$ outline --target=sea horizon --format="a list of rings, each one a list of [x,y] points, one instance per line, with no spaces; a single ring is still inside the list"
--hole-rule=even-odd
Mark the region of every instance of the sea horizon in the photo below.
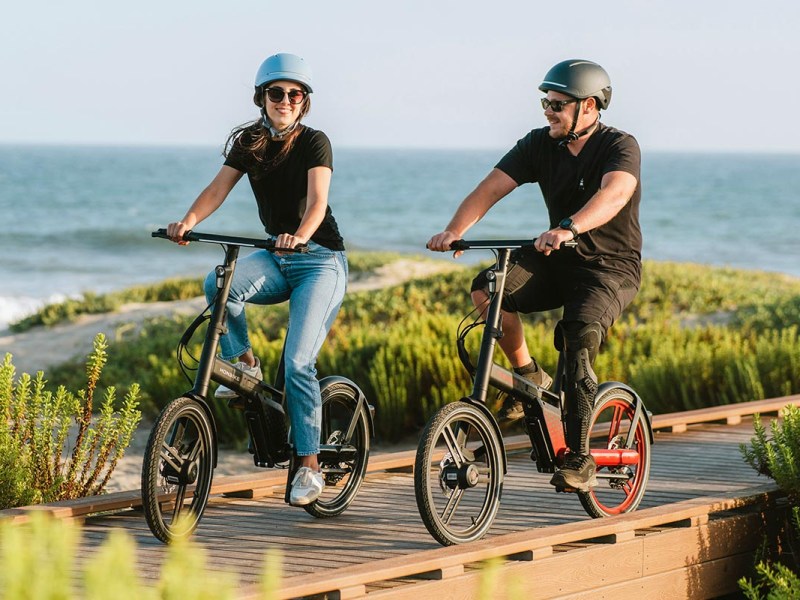
[[[90,291],[100,293],[178,276],[202,275],[220,261],[217,248],[182,248],[150,237],[150,232],[180,218],[222,164],[221,146],[81,145],[64,144],[28,145],[0,143],[0,205],[6,226],[0,241],[0,250],[7,259],[0,264],[0,329],[45,303]],[[800,189],[800,155],[791,153],[664,151],[643,152],[641,221],[644,239],[643,258],[724,266],[800,276],[800,242],[793,233],[800,227],[800,203],[795,190]],[[339,148],[335,153],[330,203],[349,249],[387,251],[445,259],[449,256],[426,253],[424,242],[445,226],[460,202],[500,159],[506,149]],[[538,186],[525,184],[499,203],[466,236],[476,238],[528,238],[548,228],[547,216]],[[242,180],[218,212],[198,226],[199,230],[257,237],[264,235],[247,181]],[[485,260],[488,256],[469,256],[464,263]]]

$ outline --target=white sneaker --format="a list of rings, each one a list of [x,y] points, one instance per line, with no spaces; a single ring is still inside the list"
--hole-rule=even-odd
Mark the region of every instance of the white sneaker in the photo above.
[[[258,379],[263,379],[260,361],[257,356],[255,359],[255,365],[252,367],[241,361],[234,364],[233,367],[249,375]],[[238,397],[238,393],[224,385],[220,385],[215,392],[215,398],[222,399],[228,399]]]
[[[293,506],[304,506],[310,504],[318,499],[325,486],[323,473],[314,471],[308,467],[300,467],[291,483],[290,504]]]

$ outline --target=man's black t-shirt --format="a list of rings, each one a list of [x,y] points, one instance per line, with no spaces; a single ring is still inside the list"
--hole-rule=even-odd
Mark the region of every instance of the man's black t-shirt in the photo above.
[[[270,141],[267,147],[264,163],[258,163],[244,148],[252,139],[258,124],[244,131],[233,143],[224,164],[247,174],[258,206],[259,216],[266,230],[270,235],[293,234],[299,226],[306,208],[308,185],[308,171],[315,167],[323,166],[332,169],[333,160],[330,142],[324,132],[303,126],[289,154],[275,165],[275,158],[283,146],[283,141]],[[344,250],[344,243],[329,205],[323,221],[311,238],[314,242],[333,250]]]
[[[639,207],[641,194],[640,171],[640,152],[638,144],[633,136],[600,123],[597,129],[589,138],[578,156],[574,156],[549,135],[549,127],[534,130],[521,139],[500,161],[495,167],[507,174],[519,185],[530,182],[538,182],[546,204],[551,228],[556,227],[561,220],[572,215],[585,205],[600,187],[602,177],[608,172],[625,171],[637,178],[636,190],[631,198],[616,216],[600,227],[580,234],[577,249],[555,252],[549,256],[564,265],[591,263],[598,268],[618,273],[638,283],[641,277],[641,259],[642,239],[639,221]]]

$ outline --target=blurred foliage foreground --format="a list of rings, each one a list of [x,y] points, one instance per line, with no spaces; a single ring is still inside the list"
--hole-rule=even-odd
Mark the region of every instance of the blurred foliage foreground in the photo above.
[[[143,582],[138,573],[135,541],[123,529],[112,529],[98,549],[87,558],[80,547],[81,528],[78,522],[71,520],[56,520],[42,513],[32,513],[28,522],[16,525],[8,521],[0,523],[0,598],[11,600],[181,600],[231,600],[242,597],[237,574],[212,569],[205,549],[188,538],[178,538],[165,549],[158,580],[150,584]],[[528,583],[516,575],[508,576],[500,572],[501,561],[493,560],[483,563],[476,589],[477,600],[490,600],[501,597],[511,600],[529,599]],[[277,549],[266,549],[261,565],[251,565],[259,575],[257,584],[249,589],[249,597],[270,600],[277,598],[281,580],[283,557]],[[318,569],[312,576],[320,577]]]
[[[643,398],[649,410],[659,413],[800,393],[800,280],[779,274],[685,264],[645,262],[643,287],[620,321],[613,326],[594,367],[601,380],[618,380],[630,384]],[[415,435],[439,406],[468,394],[472,383],[456,356],[455,339],[458,322],[471,310],[468,289],[477,267],[432,276],[376,291],[349,293],[317,363],[319,377],[337,373],[356,381],[376,408],[376,428],[381,441],[395,441]],[[113,359],[106,366],[106,376],[120,389],[129,389],[129,381],[139,381],[142,410],[152,417],[168,402],[192,387],[176,365],[175,347],[190,318],[162,318],[151,321],[134,333],[120,333],[111,345]],[[286,304],[272,307],[248,306],[248,320],[254,352],[261,357],[265,374],[273,373],[279,358],[288,315]],[[541,364],[552,373],[558,356],[553,346],[553,330],[561,311],[525,316],[527,342]],[[240,444],[246,433],[241,415],[215,402],[222,440]],[[68,387],[75,386],[77,369],[70,364],[54,369],[49,378]],[[199,288],[199,279],[182,283],[169,282],[174,297],[183,297]],[[199,357],[202,335],[198,333],[189,349]],[[471,335],[471,345],[476,357],[480,328]],[[166,299],[158,289],[149,296]]]

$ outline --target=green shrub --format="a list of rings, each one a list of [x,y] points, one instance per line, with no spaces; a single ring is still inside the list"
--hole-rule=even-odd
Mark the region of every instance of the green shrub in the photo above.
[[[391,252],[372,252],[352,251],[347,251],[347,256],[350,275],[361,275],[374,271],[378,268],[402,258],[402,254]]]
[[[800,338],[797,327],[800,280],[778,275],[682,264],[645,262],[642,290],[617,324],[613,326],[594,367],[601,379],[627,382],[639,392],[651,412],[663,413],[800,392]],[[477,266],[410,281],[384,289],[348,294],[318,361],[318,376],[339,374],[353,379],[377,407],[376,426],[382,439],[399,440],[415,433],[430,414],[444,403],[469,393],[472,383],[456,358],[455,333],[460,317],[471,309],[468,288]],[[141,405],[146,414],[154,415],[170,400],[181,395],[193,385],[178,370],[174,348],[190,318],[154,319],[143,328],[136,338],[115,343],[106,374],[122,392],[129,389],[129,379],[135,375],[142,386]],[[288,313],[286,305],[247,308],[254,352],[261,357],[267,377],[275,375]],[[524,316],[525,332],[531,352],[551,374],[558,359],[553,344],[553,330],[561,311]],[[214,403],[222,441],[241,446],[246,435],[242,417],[222,404]],[[75,364],[51,370],[51,380],[68,387],[77,386]],[[200,332],[190,350],[199,357],[201,337]],[[480,330],[476,330],[470,343],[476,348]]]
[[[760,562],[756,567],[757,578],[755,582],[745,578],[740,579],[738,583],[746,598],[750,600],[797,600],[800,596],[800,579],[794,571],[785,565],[778,563]]]
[[[129,443],[141,416],[138,406],[138,385],[133,384],[117,412],[115,408],[116,392],[114,387],[107,387],[97,415],[93,419],[94,397],[107,357],[107,346],[103,334],[98,334],[94,341],[94,348],[86,363],[87,386],[74,394],[61,385],[54,393],[48,390],[42,371],[32,378],[24,372],[16,381],[11,355],[7,354],[0,368],[0,412],[6,425],[0,429],[0,445],[3,449],[4,474],[0,477],[0,497],[4,502],[1,509],[37,501],[47,502],[93,495],[101,493]],[[67,447],[72,424],[76,426],[72,448]]]
[[[17,445],[7,428],[0,426],[0,509],[11,507],[30,505],[36,503],[40,497],[33,485],[33,477],[30,467],[31,461],[29,449]]]
[[[782,421],[772,420],[769,427],[771,436],[767,434],[767,429],[763,424],[759,415],[755,415],[754,424],[755,434],[749,446],[742,444],[741,451],[746,462],[755,470],[772,478],[787,495],[791,504],[800,507],[800,408],[789,404],[784,410]]]
[[[138,286],[106,294],[98,294],[87,292],[80,298],[48,304],[33,314],[10,325],[10,330],[18,333],[26,331],[36,326],[50,326],[67,321],[73,321],[78,317],[85,314],[100,314],[114,311],[124,304],[134,302],[148,302],[181,300],[194,298],[203,294],[202,279],[188,278],[186,279],[169,279],[154,285]]]
[[[778,539],[769,540],[768,546],[774,551],[756,565],[756,580],[740,579],[739,584],[746,597],[753,600],[765,598],[774,599],[794,599],[800,597],[800,578],[797,574],[800,564],[800,557],[793,553],[797,551],[797,539],[800,534],[800,408],[790,404],[784,409],[782,422],[774,418],[769,424],[769,436],[759,414],[754,416],[754,435],[749,445],[741,444],[740,449],[745,460],[756,471],[773,479],[787,496],[790,510],[786,530],[780,533]]]

